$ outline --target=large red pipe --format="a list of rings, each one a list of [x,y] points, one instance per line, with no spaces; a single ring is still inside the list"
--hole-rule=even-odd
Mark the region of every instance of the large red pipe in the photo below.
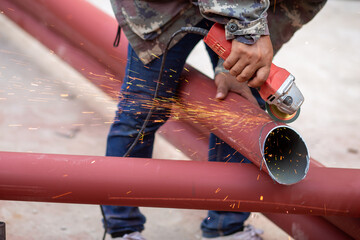
[[[270,218],[273,223],[281,225],[284,230],[292,237],[297,240],[318,240],[322,239],[331,240],[360,239],[358,238],[354,238],[346,234],[340,229],[336,227],[322,217],[316,216],[295,215],[291,214],[286,215],[287,221],[284,221],[282,214],[268,213],[266,217]],[[336,218],[341,218],[337,216]]]
[[[115,99],[117,98],[124,73],[126,58],[126,51],[120,49],[126,49],[127,41],[125,36],[121,36],[124,40],[118,48],[112,48],[113,52],[109,54],[108,46],[112,46],[112,28],[116,29],[116,21],[84,1],[73,1],[72,4],[81,4],[74,7],[69,2],[66,6],[68,10],[63,17],[77,15],[79,9],[83,18],[72,19],[82,21],[76,24],[69,23],[66,25],[58,18],[59,14],[55,14],[42,7],[40,2],[36,1],[16,1],[1,0],[0,3],[1,10],[11,19],[70,65],[110,96]],[[80,24],[87,25],[86,19],[98,19],[96,23],[105,23],[108,28],[99,28],[94,22],[90,22],[94,28],[91,33],[95,31],[99,33],[98,40],[88,39],[89,34],[84,33],[82,28],[74,28]],[[114,61],[113,66],[109,67],[104,63]],[[53,1],[52,4],[62,3]],[[99,32],[104,30],[107,34]],[[82,9],[87,10],[87,12],[80,10]],[[77,36],[77,39],[70,37]],[[95,43],[100,44],[95,47]],[[107,53],[103,49],[108,49]],[[103,41],[100,46],[101,39]]]
[[[1,164],[0,173],[0,200],[14,200],[112,205],[142,206],[220,210],[227,211],[269,212],[295,214],[360,216],[360,206],[358,202],[360,191],[353,182],[360,182],[360,176],[357,170],[352,169],[312,168],[305,180],[290,187],[274,183],[265,173],[260,171],[249,164],[224,163],[216,162],[176,161],[149,159],[82,156],[22,153],[0,152],[0,159]]]
[[[38,7],[31,8],[34,5],[39,4],[39,1],[1,0],[0,3],[1,10],[8,16],[52,50],[98,86],[100,88],[113,97],[116,97],[119,81],[122,77],[126,52],[121,50],[126,49],[127,41],[123,36],[121,42],[122,46],[118,49],[112,49],[111,44],[114,36],[117,23],[114,19],[110,19],[105,14],[94,8],[84,1],[73,1],[67,3],[52,1],[54,11],[58,8],[57,4],[62,4],[67,7],[66,12],[63,16],[57,15],[58,17],[69,16],[75,16],[79,9],[87,11],[82,11],[84,17],[75,19],[82,22],[82,24],[87,25],[86,19],[94,20],[95,24],[89,33],[84,32],[81,24],[73,24],[70,22],[69,26],[81,26],[76,29],[69,27],[66,28],[70,37],[66,40],[63,36],[64,29],[60,25],[55,26],[49,19],[44,18],[45,13],[51,17],[55,12],[38,11]],[[98,38],[107,40],[96,47],[100,50],[105,49],[118,52],[111,54],[113,62],[120,61],[120,65],[116,65],[114,69],[109,69],[100,62],[91,58],[100,59],[100,56],[94,56],[92,51],[88,48],[83,51],[78,47],[91,46],[95,44],[83,44],[88,41],[99,42]],[[196,159],[205,159],[206,155],[205,140],[199,141],[191,141],[191,136],[188,140],[184,139],[183,144],[176,146],[182,151],[192,158],[199,155]],[[185,136],[179,131],[173,131],[171,126],[167,123],[163,127],[167,139],[176,144],[179,139]],[[283,216],[282,224],[278,224],[291,235],[291,230],[284,227],[288,221],[285,215],[281,215]],[[79,41],[73,41],[72,36],[77,32],[82,32],[83,38]],[[106,31],[98,27],[98,23],[106,22],[107,26]],[[359,224],[349,223],[351,229],[358,229]],[[14,3],[28,6],[28,10],[25,11]],[[89,38],[93,31],[94,28],[98,34]],[[38,17],[41,17],[44,24],[39,24]],[[114,75],[114,71],[121,75],[116,79]],[[99,54],[107,59],[110,56],[105,54]],[[194,149],[204,149],[195,154]],[[191,142],[190,146],[185,144]],[[197,148],[196,144],[202,146]],[[180,125],[176,125],[181,130]],[[312,163],[317,162],[312,159]],[[343,219],[338,216],[337,219]],[[27,14],[32,13],[32,16]],[[193,134],[189,131],[188,134]],[[199,137],[199,134],[194,135]],[[328,231],[324,230],[324,233]]]
[[[11,2],[15,4],[25,11],[29,13],[46,27],[63,36],[69,40],[75,46],[84,50],[94,56],[96,60],[113,70],[117,73],[124,74],[124,64],[127,58],[127,53],[122,49],[126,49],[127,41],[121,42],[119,48],[114,48],[112,44],[115,38],[117,27],[115,20],[110,16],[101,12],[96,8],[84,0],[64,0],[60,1],[56,0],[12,0]],[[27,22],[21,22],[22,25],[28,28],[31,28]],[[57,48],[61,48],[61,45],[54,48],[60,52]],[[114,33],[112,34],[101,34],[103,33]]]

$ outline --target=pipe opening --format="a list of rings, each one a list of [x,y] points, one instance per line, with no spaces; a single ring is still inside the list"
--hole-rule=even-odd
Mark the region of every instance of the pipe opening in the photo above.
[[[309,155],[307,147],[301,136],[294,130],[287,126],[280,126],[272,129],[266,136],[263,150],[265,163],[271,177],[278,183],[288,185],[296,183],[302,180],[306,176],[309,166]]]

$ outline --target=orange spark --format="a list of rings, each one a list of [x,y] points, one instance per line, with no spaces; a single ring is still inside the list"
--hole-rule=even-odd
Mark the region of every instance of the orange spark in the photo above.
[[[72,193],[73,192],[68,192],[66,193],[65,193],[55,196],[52,197],[52,199],[54,199],[68,195]]]

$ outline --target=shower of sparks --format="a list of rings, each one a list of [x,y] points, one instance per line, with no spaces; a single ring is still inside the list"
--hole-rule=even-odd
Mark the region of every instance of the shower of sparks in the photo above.
[[[125,91],[120,98],[126,102],[128,109],[124,110],[130,113],[134,106],[141,111],[136,112],[136,117],[142,119],[154,105],[155,111],[149,122],[156,124],[161,124],[166,120],[163,116],[169,117],[174,115],[174,119],[180,119],[194,121],[199,123],[213,121],[220,122],[229,132],[241,129],[241,131],[248,131],[253,127],[258,126],[259,122],[264,121],[262,116],[258,116],[252,112],[250,108],[244,110],[242,115],[236,114],[225,104],[221,104],[216,100],[209,96],[210,104],[199,101],[189,102],[184,103],[177,98],[159,98],[154,101],[151,99],[144,99],[140,93],[137,97],[135,92],[127,95]],[[57,87],[63,85],[65,81],[37,77],[31,80],[32,82],[25,86],[18,84],[15,76],[11,81],[15,81],[13,88],[20,88],[28,90],[29,95],[25,98],[30,104],[34,102],[45,103],[51,103],[59,100],[59,98],[64,101],[79,97],[65,91],[61,93],[57,93]],[[89,79],[98,82],[98,87],[109,93],[113,96],[118,95],[118,88],[116,88],[122,81],[113,74],[106,72],[102,74],[97,72],[91,72],[84,68],[83,72],[88,75]],[[147,93],[155,89],[145,85],[146,81],[142,79],[140,73],[135,71],[129,71],[131,75],[128,80],[128,87],[136,86],[144,89]],[[99,124],[112,124],[113,115],[108,119],[99,119],[94,122],[88,123],[73,123],[72,126],[99,126]],[[17,60],[16,57],[22,55],[18,53],[6,52],[0,49],[0,53],[11,54],[14,64],[27,65],[27,61]],[[88,94],[86,88],[77,86],[70,79],[66,83],[71,88],[76,88],[84,95]],[[90,116],[97,113],[90,111],[79,111],[83,114]],[[167,71],[168,76],[178,71],[170,68]],[[24,125],[20,124],[10,124],[9,127],[19,127]],[[6,93],[10,96],[15,95],[10,90]],[[30,127],[25,125],[30,130],[35,130],[39,128]],[[42,97],[32,95],[33,92],[38,94],[40,93]],[[8,100],[3,96],[0,100]],[[180,81],[188,82],[187,78]],[[184,71],[189,72],[189,69],[184,68]],[[175,89],[174,92],[169,91],[170,94],[175,93]],[[228,156],[229,162],[232,156]],[[153,54],[157,59],[159,57]],[[147,65],[143,67],[149,68]],[[217,130],[216,126],[213,130]],[[184,112],[188,113],[185,116]]]
[[[153,53],[151,55],[159,59],[160,59],[158,56]]]
[[[62,197],[73,193],[71,192],[67,192],[56,196],[53,196],[52,199],[54,199]]]
[[[24,125],[20,124],[10,124],[7,126],[12,127],[20,127]]]

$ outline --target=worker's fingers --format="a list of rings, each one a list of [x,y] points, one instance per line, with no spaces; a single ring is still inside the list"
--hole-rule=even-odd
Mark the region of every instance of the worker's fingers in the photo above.
[[[230,74],[235,77],[239,76],[247,66],[249,63],[250,62],[246,59],[239,59],[229,71]],[[248,80],[243,80],[246,81]]]
[[[262,85],[266,80],[270,67],[273,55],[273,51],[271,41],[269,36],[262,36],[252,45],[247,45],[242,43],[235,40],[232,41],[232,46],[231,51],[229,57],[225,61],[223,65],[226,69],[230,70],[230,75],[235,76],[238,81],[243,82],[249,81],[249,86],[258,87]]]
[[[267,79],[269,75],[270,71],[270,67],[266,66],[264,66],[257,70],[255,77],[251,79],[248,83],[249,88],[250,87],[257,88],[261,86]]]
[[[237,41],[238,40],[233,40],[232,43],[231,51],[229,55],[225,60],[223,65],[225,69],[230,70],[236,63],[240,61],[240,58],[247,59],[248,56],[249,58],[249,53],[245,44],[242,43]]]
[[[217,75],[216,75],[215,79],[215,83],[217,87],[217,92],[215,98],[221,100],[225,99],[230,89],[230,86],[227,84],[226,79],[226,74],[222,73],[221,73]]]
[[[233,54],[231,53],[226,59],[223,64],[224,68],[228,70],[230,70],[239,60],[239,55]]]
[[[236,76],[237,81],[241,82],[245,82],[250,80],[254,75],[256,72],[258,68],[258,66],[251,64],[252,65],[247,65],[242,71],[241,73]]]

